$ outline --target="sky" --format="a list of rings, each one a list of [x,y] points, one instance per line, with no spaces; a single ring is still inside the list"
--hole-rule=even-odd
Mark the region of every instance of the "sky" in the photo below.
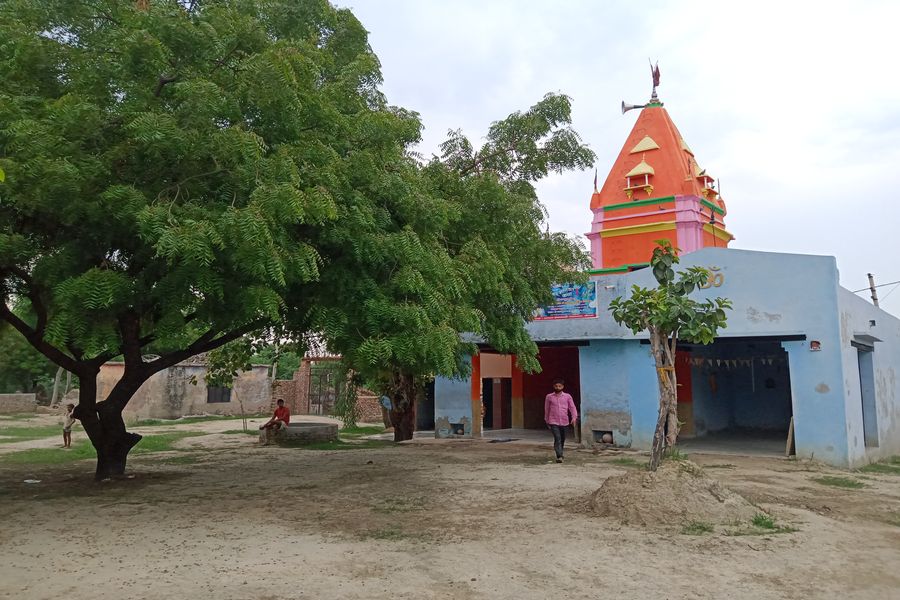
[[[620,101],[642,105],[649,99],[651,84],[648,60],[658,61],[662,79],[657,93],[703,169],[718,179],[728,210],[726,228],[736,236],[730,248],[836,256],[842,286],[852,290],[868,287],[867,273],[873,273],[878,284],[900,281],[900,262],[892,242],[900,239],[900,78],[895,49],[900,1],[770,2],[518,0],[337,0],[336,5],[350,8],[370,33],[370,43],[381,62],[388,102],[419,112],[425,128],[419,151],[431,157],[450,129],[461,128],[473,143],[482,140],[491,122],[528,107],[549,92],[562,92],[573,98],[573,127],[596,153],[601,186],[636,120],[638,111],[621,114]],[[590,200],[594,174],[592,169],[550,176],[538,184],[539,196],[548,210],[549,228],[581,236],[591,228]],[[900,284],[878,288],[882,308],[900,316]]]

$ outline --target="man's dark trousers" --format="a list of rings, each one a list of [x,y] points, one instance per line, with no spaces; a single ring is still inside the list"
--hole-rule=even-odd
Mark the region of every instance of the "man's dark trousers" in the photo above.
[[[549,426],[553,434],[554,440],[554,450],[557,458],[563,458],[565,439],[567,426],[563,425],[555,425],[551,424]]]

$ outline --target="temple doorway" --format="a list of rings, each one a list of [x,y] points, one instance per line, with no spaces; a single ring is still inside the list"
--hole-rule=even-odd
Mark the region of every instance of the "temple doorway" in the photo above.
[[[679,419],[682,423],[678,444],[686,450],[784,455],[792,416],[792,399],[788,356],[778,340],[745,338],[734,340],[719,338],[712,345],[680,347],[676,357]]]

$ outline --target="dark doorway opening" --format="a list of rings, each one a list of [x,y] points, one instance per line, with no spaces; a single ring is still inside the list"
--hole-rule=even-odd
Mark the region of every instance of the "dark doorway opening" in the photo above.
[[[878,447],[879,443],[874,368],[874,347],[855,343],[851,344],[856,348],[857,353],[863,421],[864,442],[866,447]]]
[[[426,383],[424,393],[417,404],[416,411],[416,427],[417,431],[430,431],[434,430],[435,420],[435,384],[433,379],[430,382]]]
[[[679,418],[683,423],[680,434],[680,444],[695,451],[703,449],[768,454],[784,454],[792,413],[792,402],[788,356],[779,341],[719,338],[709,346],[689,346],[678,352],[676,358],[676,373],[678,380]]]
[[[542,368],[542,373],[523,375],[523,417],[524,427],[528,429],[546,429],[544,418],[544,402],[547,394],[553,391],[553,381],[558,378],[565,381],[565,391],[571,395],[579,412],[581,411],[580,400],[580,381],[579,350],[577,346],[541,346],[539,350],[538,358]]]
[[[512,402],[512,379],[508,377],[482,378],[482,397],[484,410],[483,425],[485,429],[506,429],[511,428]]]

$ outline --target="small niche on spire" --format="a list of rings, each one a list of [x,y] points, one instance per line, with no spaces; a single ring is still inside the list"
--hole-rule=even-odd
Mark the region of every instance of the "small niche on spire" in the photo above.
[[[635,154],[640,152],[644,152],[652,150],[659,149],[659,145],[647,134],[630,152],[630,154]]]
[[[651,178],[655,173],[653,167],[646,162],[645,156],[642,156],[642,160],[626,174],[626,186],[624,190],[629,200],[634,199],[634,190],[641,190],[645,192],[648,198],[652,196],[653,186],[651,182]]]
[[[694,162],[695,176],[701,185],[701,193],[704,199],[710,200],[711,199],[717,199],[718,193],[715,188],[715,180],[707,173],[705,169],[700,169],[699,165]]]

